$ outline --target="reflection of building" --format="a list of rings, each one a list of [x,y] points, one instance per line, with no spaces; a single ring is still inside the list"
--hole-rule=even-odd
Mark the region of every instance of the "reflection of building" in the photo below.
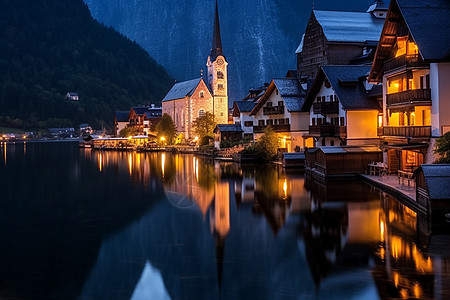
[[[391,0],[388,12],[369,78],[373,82],[383,82],[383,128],[380,129],[379,134],[388,149],[387,160],[390,173],[400,170],[411,172],[422,163],[432,163],[434,159],[432,152],[435,139],[450,130],[450,100],[450,90],[449,86],[450,66],[449,60],[450,28],[448,18],[450,14],[450,5],[448,1],[436,0],[424,1],[414,0],[410,1],[400,0]]]

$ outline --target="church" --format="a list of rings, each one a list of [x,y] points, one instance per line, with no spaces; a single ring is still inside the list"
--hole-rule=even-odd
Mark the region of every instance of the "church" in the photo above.
[[[212,46],[210,54],[207,59],[207,67],[208,69],[207,82],[202,78],[176,83],[167,94],[162,101],[162,113],[170,115],[175,123],[178,134],[182,134],[187,141],[194,138],[193,133],[192,122],[198,118],[203,116],[207,112],[213,113],[216,124],[228,124],[228,98],[227,75],[227,69],[228,63],[223,52],[221,40],[219,19],[218,6],[216,1],[214,26]]]

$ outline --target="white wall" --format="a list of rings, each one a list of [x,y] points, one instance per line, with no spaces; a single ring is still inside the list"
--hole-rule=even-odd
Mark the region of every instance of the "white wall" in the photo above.
[[[450,63],[446,62],[444,63],[430,63],[430,70],[431,93],[432,103],[431,114],[432,136],[437,137],[443,134],[443,127],[450,129]]]

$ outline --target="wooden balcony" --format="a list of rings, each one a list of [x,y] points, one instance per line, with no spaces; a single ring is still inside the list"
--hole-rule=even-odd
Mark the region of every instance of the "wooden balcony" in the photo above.
[[[263,107],[263,114],[266,115],[283,114],[284,114],[284,106],[273,106],[271,107]]]
[[[316,102],[318,103],[313,103],[313,112],[316,114],[320,114],[324,115],[331,114],[338,114],[339,112],[339,106],[338,102]]]
[[[391,94],[386,95],[386,103],[388,107],[391,106],[406,104],[413,105],[417,104],[418,105],[431,105],[431,89],[417,89],[415,90],[409,90],[397,93]]]
[[[313,126],[309,126],[309,134],[313,136],[328,137],[334,137],[345,138],[346,136],[346,126],[326,125],[317,125]]]
[[[253,132],[256,133],[260,133],[264,132],[265,128],[269,126],[271,126],[274,131],[277,132],[290,132],[290,124],[285,124],[281,125],[263,125],[253,126]]]
[[[380,128],[378,128],[378,135],[381,136],[394,136],[405,137],[416,138],[431,137],[431,126],[387,126]]]
[[[384,64],[384,71],[387,72],[399,68],[418,67],[423,66],[427,66],[427,64],[423,62],[420,58],[418,54],[413,54],[415,55],[404,55],[387,60]]]

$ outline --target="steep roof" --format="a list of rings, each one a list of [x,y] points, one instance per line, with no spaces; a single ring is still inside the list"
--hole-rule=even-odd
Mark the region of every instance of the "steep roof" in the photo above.
[[[161,101],[163,102],[172,100],[181,99],[187,96],[191,96],[199,84],[202,79],[203,78],[197,78],[199,79],[195,79],[187,81],[176,83],[167,94],[163,100]]]
[[[379,82],[382,80],[383,66],[384,61],[389,59],[394,47],[399,28],[403,27],[403,21],[418,47],[419,53],[423,60],[428,61],[450,61],[450,1],[446,0],[391,0],[388,13],[386,19],[380,38],[380,42],[377,48],[370,76],[370,80]]]
[[[289,112],[297,112],[302,111],[304,100],[306,93],[302,88],[300,84],[297,79],[291,78],[274,78],[267,89],[264,94],[256,105],[254,109],[252,110],[251,115],[255,115],[267,101],[271,94],[277,89],[281,97],[284,101],[286,107]]]
[[[212,46],[210,56],[211,61],[215,61],[215,60],[219,55],[224,56],[222,47],[221,38],[220,27],[219,16],[217,0],[216,0],[215,13],[214,25],[213,36]]]
[[[424,60],[441,60],[450,58],[450,1],[446,0],[396,0],[400,8],[402,14],[414,40],[415,41]]]
[[[329,42],[355,42],[378,41],[384,24],[384,19],[375,18],[371,13],[363,12],[326,11],[317,10],[313,10],[313,13],[316,19],[322,27],[324,34]]]
[[[254,108],[256,103],[252,101],[235,101],[236,104],[240,112],[249,112]]]
[[[116,111],[115,114],[117,122],[127,122],[129,121],[128,116],[129,115],[129,111]]]
[[[327,80],[336,94],[344,110],[373,109],[381,109],[376,99],[373,98],[374,93],[370,91],[366,91],[360,78],[365,77],[370,70],[371,66],[352,66],[354,65],[342,66],[337,65],[335,66],[322,66],[307,96],[306,95],[305,107],[309,110],[322,86],[324,81]],[[377,93],[380,91],[378,87],[373,86],[372,89],[376,89]]]
[[[415,171],[415,177],[419,171],[423,171],[428,190],[428,192],[430,199],[446,199],[450,200],[450,188],[448,188],[450,185],[450,164],[436,164],[432,165],[421,165],[418,170]]]

